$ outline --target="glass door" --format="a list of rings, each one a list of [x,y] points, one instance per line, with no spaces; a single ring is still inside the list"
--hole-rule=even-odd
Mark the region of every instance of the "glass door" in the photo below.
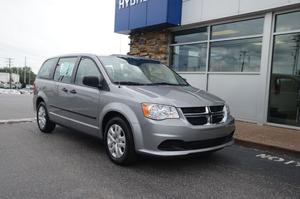
[[[268,122],[289,125],[300,126],[300,19],[300,12],[292,12],[294,13],[281,14],[276,16],[273,53],[272,68],[270,87],[270,92],[268,116]]]

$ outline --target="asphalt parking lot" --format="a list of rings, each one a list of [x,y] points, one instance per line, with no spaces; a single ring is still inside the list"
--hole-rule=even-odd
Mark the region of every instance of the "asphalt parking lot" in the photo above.
[[[1,106],[0,113],[0,120],[9,120],[14,119],[29,118],[33,118],[34,116],[32,99],[33,95],[26,94],[22,95],[12,95],[0,94],[0,108]]]
[[[235,145],[218,152],[210,156],[196,156],[181,158],[163,159],[143,157],[135,164],[129,167],[120,167],[112,164],[106,156],[104,147],[99,140],[82,133],[59,127],[51,134],[43,134],[38,131],[35,123],[22,123],[18,124],[4,124],[0,126],[0,199],[13,198],[105,198],[227,198],[233,199],[238,198],[291,198],[300,199],[300,193],[300,158],[288,156]]]

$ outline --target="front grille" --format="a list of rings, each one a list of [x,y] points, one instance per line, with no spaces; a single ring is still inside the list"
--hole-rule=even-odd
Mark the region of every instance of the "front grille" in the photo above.
[[[181,109],[184,114],[187,113],[187,114],[190,113],[205,113],[206,109],[205,107],[193,107],[189,108],[183,108]]]
[[[181,140],[166,140],[161,143],[158,147],[159,150],[168,151],[175,151],[194,150],[208,148],[217,146],[230,142],[232,139],[233,141],[233,133],[235,132],[233,132],[229,135],[224,137],[212,139],[197,141],[186,142]]]
[[[210,106],[209,108],[211,112],[216,113],[214,112],[219,112],[223,111],[224,106],[223,105],[221,106]]]
[[[197,117],[187,117],[188,120],[191,124],[196,125],[204,125],[208,123],[208,119],[207,116],[199,116]]]
[[[201,125],[218,124],[222,122],[224,118],[225,114],[224,109],[224,105],[219,105],[221,106],[215,106],[199,107],[195,107],[181,108],[183,114],[190,124],[195,125]]]
[[[217,124],[215,123],[219,123],[223,120],[224,116],[224,113],[220,114],[212,115],[211,118],[212,122],[210,123]]]

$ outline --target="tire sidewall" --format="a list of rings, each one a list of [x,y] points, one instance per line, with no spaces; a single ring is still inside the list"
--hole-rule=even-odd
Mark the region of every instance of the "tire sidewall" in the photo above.
[[[109,121],[106,126],[104,135],[104,139],[106,151],[109,157],[114,163],[122,165],[126,165],[131,162],[131,160],[130,162],[131,157],[135,151],[132,133],[129,124],[123,119],[119,117],[115,117],[110,120]],[[113,157],[108,148],[107,140],[107,136],[109,128],[115,124],[116,124],[120,126],[122,128],[125,135],[126,142],[125,145],[125,151],[122,157],[121,158],[117,158]]]
[[[37,110],[37,122],[39,129],[43,132],[48,132],[47,130],[50,122],[47,109],[45,104],[46,103],[43,102],[39,103]],[[39,113],[38,115],[40,107],[43,107],[45,110],[45,115],[46,121],[44,127],[45,128],[41,128],[41,127],[38,121],[39,119]]]

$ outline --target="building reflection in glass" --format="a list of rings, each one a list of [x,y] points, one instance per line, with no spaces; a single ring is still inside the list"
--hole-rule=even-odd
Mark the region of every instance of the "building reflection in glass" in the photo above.
[[[275,36],[272,67],[271,83],[268,121],[271,122],[290,125],[300,126],[300,69],[299,65],[300,47],[300,33],[293,34],[279,35]]]

